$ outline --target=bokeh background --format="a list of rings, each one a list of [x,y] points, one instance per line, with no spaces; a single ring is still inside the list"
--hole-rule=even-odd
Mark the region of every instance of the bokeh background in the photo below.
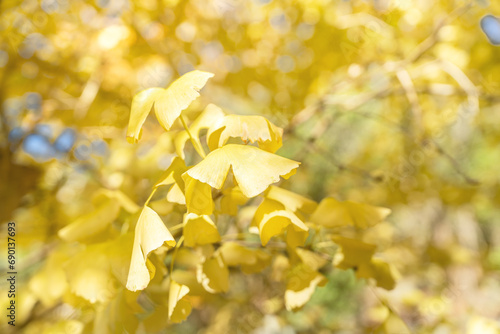
[[[91,196],[101,187],[124,190],[136,203],[144,203],[154,182],[169,163],[174,151],[169,138],[152,118],[146,122],[142,141],[134,146],[126,143],[125,134],[132,97],[143,88],[165,87],[178,76],[195,68],[215,73],[192,110],[211,102],[234,114],[262,114],[285,129],[284,144],[279,154],[303,162],[296,175],[283,186],[318,200],[330,196],[392,208],[389,220],[369,230],[363,238],[377,245],[385,260],[391,263],[397,275],[397,287],[391,291],[375,288],[349,271],[332,270],[328,285],[317,290],[309,304],[299,312],[286,312],[279,305],[282,292],[259,275],[235,275],[231,298],[217,298],[195,309],[187,322],[169,328],[168,332],[189,333],[500,333],[500,322],[500,62],[500,21],[500,3],[495,1],[411,0],[336,1],[316,0],[275,1],[267,0],[117,0],[77,1],[62,0],[0,1],[0,213],[3,246],[7,220],[17,222],[17,251],[20,258],[18,333],[92,332],[93,306],[80,300],[62,303],[31,288],[29,282],[49,261],[56,269],[64,258],[56,232],[91,208]],[[2,306],[7,298],[2,289]]]

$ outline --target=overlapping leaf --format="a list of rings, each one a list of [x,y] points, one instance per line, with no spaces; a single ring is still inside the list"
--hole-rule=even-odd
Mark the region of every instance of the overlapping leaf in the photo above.
[[[168,309],[168,317],[172,323],[179,323],[185,320],[190,313],[192,308],[190,302],[186,298],[190,290],[187,286],[180,284],[172,280],[170,284],[169,296]]]
[[[134,291],[141,290],[147,287],[152,276],[154,276],[154,266],[147,266],[149,253],[165,245],[168,247],[174,247],[176,243],[174,239],[156,212],[146,206],[142,210],[135,229],[135,234],[131,260],[127,283],[127,289]]]
[[[279,181],[281,176],[287,178],[294,174],[300,163],[259,149],[252,146],[228,144],[208,154],[206,158],[186,172],[190,176],[217,189],[221,189],[231,167],[235,178],[242,192],[245,196],[250,198],[255,196],[266,190],[269,185]]]
[[[154,108],[155,114],[159,122],[165,130],[169,130],[176,119],[180,116],[181,112],[185,109],[199,96],[199,92],[204,86],[209,78],[213,77],[212,73],[195,70],[185,74],[172,83],[167,89],[159,88],[150,88],[142,91],[133,97],[129,123],[127,131],[127,140],[132,143],[136,143],[140,139],[141,129],[152,108]]]
[[[332,240],[339,245],[341,249],[339,253],[336,256],[335,265],[341,269],[354,269],[358,278],[372,278],[376,280],[378,286],[388,289],[392,289],[396,284],[389,265],[381,260],[372,258],[376,249],[375,245],[369,244],[356,239],[347,238],[339,236],[335,236]]]
[[[183,225],[184,231],[184,241],[186,246],[190,247],[194,247],[198,245],[204,245],[214,243],[220,241],[220,236],[215,225],[209,216],[205,215],[198,215],[194,213],[187,213],[184,217]]]
[[[231,137],[236,138],[240,138],[245,142],[258,142],[260,148],[273,153],[282,146],[282,139],[283,129],[276,126],[264,117],[255,115],[248,116],[246,115],[226,115],[211,126],[207,134],[207,140],[210,150],[214,150],[224,145]]]
[[[325,285],[327,281],[326,277],[304,264],[299,264],[292,269],[288,276],[286,289],[284,299],[285,297],[285,305],[288,311],[293,311],[298,310],[306,304],[310,299],[316,288],[316,287]]]
[[[189,131],[192,136],[192,139],[198,147],[202,146],[200,139],[200,131],[204,129],[208,129],[214,125],[217,122],[224,117],[224,112],[217,106],[213,104],[209,104],[204,110],[189,127]],[[178,134],[175,139],[175,147],[177,155],[183,159],[185,159],[184,147],[186,143],[190,138],[188,132],[184,130]]]

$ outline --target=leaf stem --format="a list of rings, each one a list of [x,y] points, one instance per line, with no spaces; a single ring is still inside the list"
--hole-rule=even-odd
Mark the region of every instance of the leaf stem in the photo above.
[[[179,239],[179,240],[175,247],[174,251],[172,255],[172,259],[170,265],[170,277],[171,277],[173,270],[175,260],[178,250],[181,246],[184,240],[184,236],[182,235]]]
[[[147,206],[155,193],[157,189],[157,187],[155,187],[152,191],[145,203],[144,206]]]
[[[187,133],[195,149],[199,155],[203,158],[207,157],[202,146],[198,144],[199,143],[195,141],[187,125],[182,115],[179,116],[183,126]]]

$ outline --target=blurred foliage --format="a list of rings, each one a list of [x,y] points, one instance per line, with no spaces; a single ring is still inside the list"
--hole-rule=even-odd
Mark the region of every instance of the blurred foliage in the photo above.
[[[99,257],[101,246],[111,250],[132,242],[122,232],[131,229],[139,217],[120,209],[108,228],[89,243],[62,242],[57,232],[95,209],[92,199],[103,188],[125,192],[134,203],[143,204],[175,153],[172,134],[164,132],[152,116],[145,121],[141,142],[133,147],[125,139],[132,98],[138,92],[149,87],[165,87],[179,76],[196,68],[216,74],[185,115],[190,122],[209,101],[234,114],[264,115],[284,130],[284,144],[278,154],[302,162],[295,176],[281,185],[318,201],[327,196],[391,208],[392,213],[387,220],[363,231],[353,228],[342,229],[343,236],[377,245],[376,259],[390,263],[398,280],[395,289],[388,291],[375,287],[372,281],[359,279],[359,271],[335,269],[328,273],[329,282],[316,290],[310,302],[298,312],[287,311],[283,304],[284,287],[272,279],[283,258],[274,253],[272,265],[259,275],[231,271],[231,289],[225,294],[191,298],[193,312],[186,322],[168,326],[169,333],[204,333],[498,333],[500,313],[500,188],[497,167],[500,163],[500,51],[498,47],[500,4],[494,1],[419,1],[403,0],[343,1],[299,0],[295,1],[169,0],[76,2],[64,0],[0,1],[0,160],[0,214],[3,246],[9,220],[17,223],[18,285],[18,331],[28,333],[99,333],[102,324],[111,323],[117,334],[125,328],[138,328],[137,333],[159,332],[166,313],[151,296],[125,290],[118,277],[111,301],[93,303],[66,289],[73,281],[69,274],[83,269],[78,260],[107,268],[109,261],[120,260],[120,251],[112,259]],[[150,204],[163,217],[168,217],[168,228],[182,222],[183,211],[159,200],[163,193]],[[337,246],[320,233],[316,248],[335,257]],[[190,252],[178,251],[176,265],[190,262]],[[187,143],[186,163],[196,163],[194,147]],[[229,221],[218,221],[219,231],[233,233]],[[253,212],[242,212],[237,223],[245,226]],[[9,302],[2,289],[0,305]],[[171,251],[164,260],[168,266],[172,260]],[[155,286],[159,286],[161,274],[157,272]]]

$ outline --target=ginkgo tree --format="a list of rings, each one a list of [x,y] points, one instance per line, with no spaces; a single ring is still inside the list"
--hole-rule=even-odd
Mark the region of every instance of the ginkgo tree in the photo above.
[[[167,325],[160,314],[168,315],[168,322],[173,323],[184,321],[191,311],[190,298],[200,295],[200,288],[209,294],[226,293],[231,285],[230,270],[238,267],[245,273],[257,274],[273,264],[273,256],[279,252],[286,255],[286,265],[279,266],[287,289],[283,297],[286,310],[296,310],[304,306],[318,286],[324,285],[327,281],[322,269],[330,262],[342,269],[354,269],[360,278],[373,278],[379,286],[390,289],[395,285],[390,265],[375,257],[376,246],[361,241],[359,232],[386,219],[391,210],[365,204],[326,198],[319,203],[276,185],[281,179],[287,179],[295,173],[301,163],[274,154],[282,146],[283,130],[261,116],[227,114],[218,107],[210,103],[189,125],[182,113],[199,96],[199,92],[214,74],[196,70],[185,74],[166,88],[149,88],[137,94],[133,100],[127,134],[128,142],[137,143],[140,139],[142,126],[151,110],[167,132],[178,119],[184,129],[172,136],[177,155],[154,186],[148,199],[140,210],[126,200],[108,195],[108,201],[112,201],[112,210],[117,211],[121,204],[129,213],[140,212],[136,221],[129,269],[126,280],[126,289],[135,292],[149,288],[156,297],[157,308],[145,321],[159,321]],[[247,203],[252,203],[254,208],[247,224],[239,227],[235,238],[219,234],[218,220],[228,216],[231,224],[237,225],[237,217],[241,216]],[[173,231],[183,230],[173,236],[164,222],[169,220],[169,214],[162,215],[155,212],[155,206],[160,207],[161,203],[175,205],[185,214],[180,226],[172,226]],[[334,259],[319,250],[315,241],[329,239],[339,250]],[[198,156],[194,165],[186,165],[186,148],[189,140]],[[60,236],[67,239],[82,223],[77,221],[60,231]],[[191,267],[176,268],[176,258],[181,255],[192,259]],[[165,197],[151,201],[160,187],[169,187]],[[261,246],[245,242],[252,237],[259,237]],[[167,254],[170,259],[170,267],[166,265]]]

